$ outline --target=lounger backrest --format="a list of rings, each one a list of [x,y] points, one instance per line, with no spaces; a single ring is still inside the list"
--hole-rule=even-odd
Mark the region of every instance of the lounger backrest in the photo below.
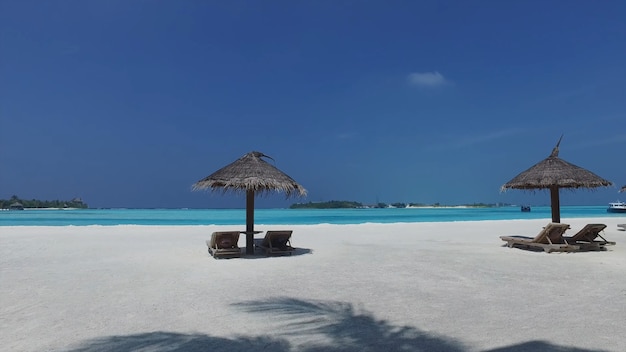
[[[567,229],[570,229],[568,224],[555,223],[551,223],[546,226],[542,232],[544,236],[540,243],[548,243],[559,244],[564,243],[563,235]]]
[[[289,241],[293,231],[289,230],[284,231],[267,231],[262,245],[269,247],[271,242],[271,247],[276,248],[282,248],[286,247]]]
[[[608,226],[604,224],[586,224],[579,232],[574,235],[571,239],[577,241],[586,241],[590,242],[594,241],[596,237],[598,237],[599,233],[605,229]]]
[[[229,231],[225,232],[213,232],[211,239],[211,247],[221,249],[231,248],[235,248],[239,245],[237,245],[239,237],[239,232],[235,231]]]

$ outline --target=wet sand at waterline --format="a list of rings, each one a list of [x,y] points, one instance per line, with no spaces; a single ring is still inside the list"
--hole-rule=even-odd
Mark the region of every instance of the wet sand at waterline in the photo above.
[[[6,351],[446,351],[626,351],[626,233],[616,228],[626,218],[561,219],[571,225],[570,236],[587,223],[607,223],[604,238],[618,243],[604,252],[566,253],[544,253],[504,247],[499,235],[536,235],[549,220],[520,220],[397,224],[257,226],[258,230],[293,229],[292,244],[299,249],[291,257],[267,257],[260,254],[241,258],[216,260],[209,256],[205,242],[213,231],[240,230],[231,226],[116,226],[0,227],[0,342]],[[246,247],[243,235],[238,245]]]

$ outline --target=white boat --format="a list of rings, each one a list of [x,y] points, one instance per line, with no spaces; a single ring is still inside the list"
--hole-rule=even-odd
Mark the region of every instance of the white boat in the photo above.
[[[607,212],[616,213],[626,213],[626,203],[621,201],[616,201],[618,202],[613,202],[609,203],[609,207],[607,208]]]

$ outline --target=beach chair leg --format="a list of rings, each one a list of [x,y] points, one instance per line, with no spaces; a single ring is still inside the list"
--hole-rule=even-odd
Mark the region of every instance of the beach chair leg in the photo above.
[[[598,233],[598,237],[599,237],[604,241],[604,245],[611,244],[612,244],[611,242],[606,240],[602,235]]]

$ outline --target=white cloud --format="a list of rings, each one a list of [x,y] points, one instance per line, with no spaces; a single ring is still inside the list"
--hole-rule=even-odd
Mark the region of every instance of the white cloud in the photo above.
[[[407,77],[409,84],[422,87],[437,87],[445,85],[449,83],[443,75],[436,71],[432,72],[410,73]]]

